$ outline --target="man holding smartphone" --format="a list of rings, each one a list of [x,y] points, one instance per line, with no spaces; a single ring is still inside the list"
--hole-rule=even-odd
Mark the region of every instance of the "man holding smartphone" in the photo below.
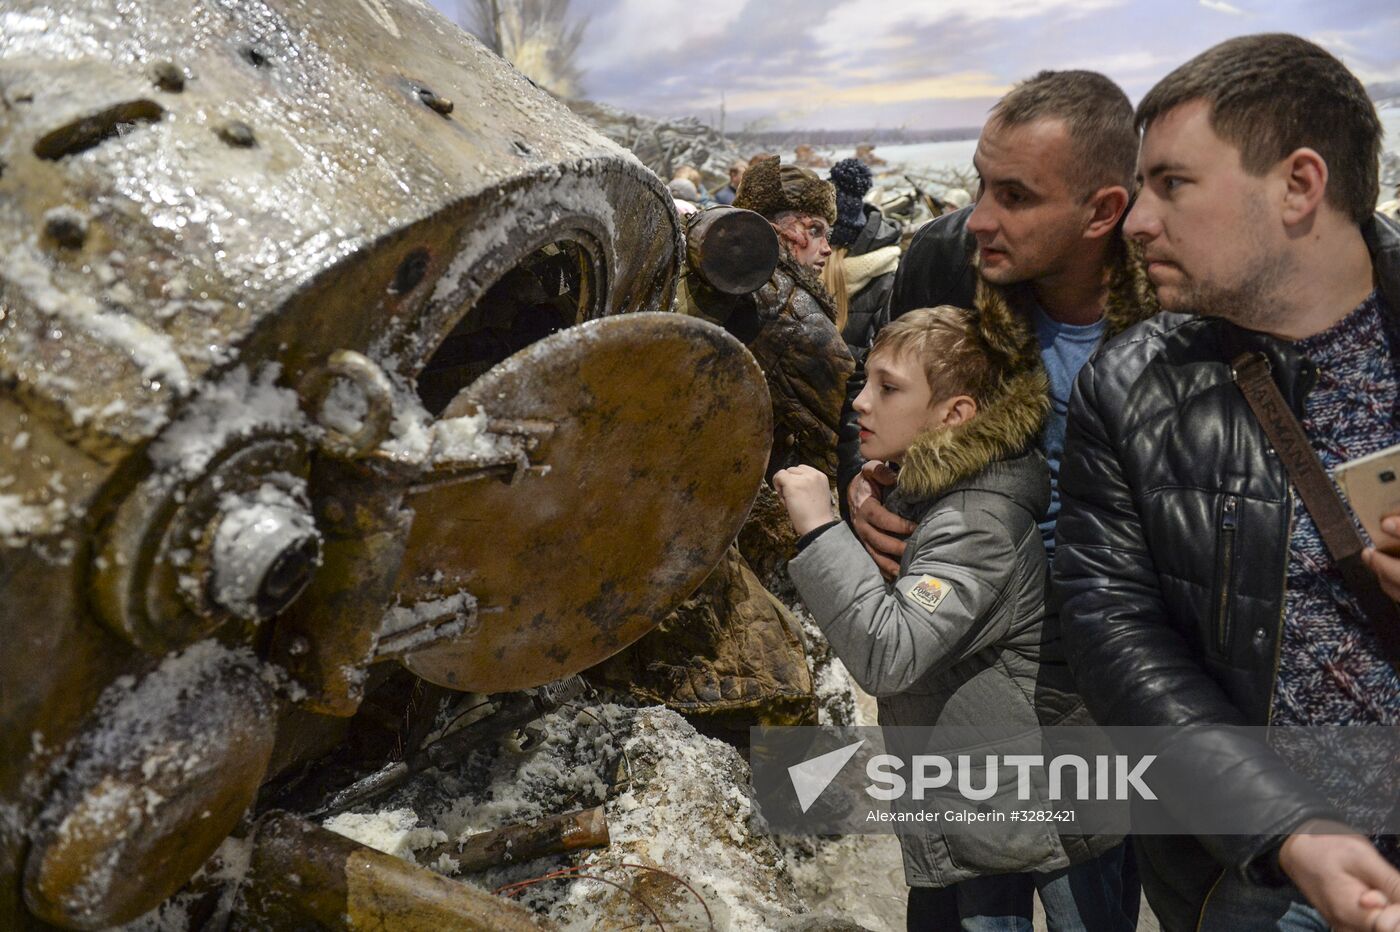
[[[1400,227],[1376,215],[1381,124],[1361,83],[1322,48],[1293,35],[1257,35],[1230,40],[1199,55],[1160,81],[1138,106],[1140,191],[1124,229],[1142,245],[1159,301],[1168,312],[1111,340],[1080,372],[1069,411],[1055,562],[1055,597],[1081,692],[1098,721],[1111,725],[1400,725],[1400,658],[1392,658],[1335,565],[1281,460],[1232,377],[1231,362],[1250,350],[1267,358],[1271,376],[1327,469],[1400,442]],[[1296,773],[1265,744],[1239,738],[1217,745],[1200,763],[1200,791],[1271,829],[1254,836],[1138,837],[1144,887],[1166,930],[1336,929],[1393,932],[1400,928],[1400,856],[1395,837],[1366,838],[1333,821],[1337,810],[1314,787],[1323,774]],[[1400,560],[1372,553],[1367,560],[1392,598],[1400,595]],[[1371,775],[1376,793],[1400,793],[1400,773],[1384,768]]]

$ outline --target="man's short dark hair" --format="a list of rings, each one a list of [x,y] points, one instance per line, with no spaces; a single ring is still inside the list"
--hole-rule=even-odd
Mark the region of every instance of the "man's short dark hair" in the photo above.
[[[1117,185],[1132,191],[1139,143],[1138,132],[1134,125],[1132,105],[1123,90],[1103,74],[1082,70],[1051,71],[1046,70],[1018,84],[993,107],[988,120],[1010,127],[1048,118],[1064,120],[1069,133],[1074,161],[1074,185],[1086,195],[1104,186]]]
[[[1292,152],[1303,147],[1314,149],[1328,165],[1327,202],[1360,224],[1370,216],[1379,198],[1379,160],[1383,130],[1374,106],[1360,81],[1337,59],[1315,43],[1290,34],[1262,34],[1233,38],[1214,46],[1174,70],[1149,91],[1137,109],[1137,127],[1143,129],[1175,107],[1198,99],[1210,104],[1210,124],[1217,136],[1239,149],[1244,170],[1256,176],[1263,174]]]

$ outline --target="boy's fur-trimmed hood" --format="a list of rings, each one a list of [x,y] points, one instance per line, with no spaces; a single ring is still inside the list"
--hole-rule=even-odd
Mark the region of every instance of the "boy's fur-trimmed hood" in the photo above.
[[[974,476],[993,463],[1014,457],[1034,446],[1049,406],[1047,379],[1042,367],[1014,373],[1004,381],[993,398],[969,421],[956,427],[925,430],[916,437],[905,454],[898,476],[898,488],[901,498],[907,501],[927,500]]]

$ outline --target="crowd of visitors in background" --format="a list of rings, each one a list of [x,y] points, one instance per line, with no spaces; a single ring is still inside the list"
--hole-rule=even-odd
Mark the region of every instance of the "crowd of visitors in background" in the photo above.
[[[1171,72],[1136,107],[1110,79],[1090,71],[1043,72],[1017,85],[994,106],[976,146],[976,197],[920,227],[903,250],[900,229],[871,202],[871,151],[816,172],[763,153],[729,167],[729,184],[709,196],[694,169],[680,169],[669,188],[683,214],[726,203],[763,215],[780,241],[780,267],[742,315],[730,303],[712,316],[755,349],[769,378],[777,427],[806,441],[775,445],[769,475],[799,537],[788,569],[805,603],[854,677],[878,697],[882,725],[1097,722],[1108,725],[1400,725],[1400,512],[1373,515],[1374,541],[1314,474],[1400,445],[1400,227],[1378,210],[1381,125],[1360,81],[1320,46],[1291,35],[1259,35],[1222,42]],[[1285,762],[1269,743],[1207,729],[1196,748],[1198,791],[1263,826],[1255,835],[1072,836],[986,852],[943,833],[903,837],[910,929],[1028,929],[1037,892],[1051,929],[1134,930],[1142,889],[1166,930],[1400,930],[1400,850],[1393,835],[1357,833],[1322,786],[1351,765],[1330,759],[1317,771]],[[1400,798],[1400,763],[1357,776],[1382,800]],[[843,403],[830,381],[846,374]]]

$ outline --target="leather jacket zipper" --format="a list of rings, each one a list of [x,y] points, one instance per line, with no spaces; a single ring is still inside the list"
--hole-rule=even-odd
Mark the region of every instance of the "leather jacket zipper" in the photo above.
[[[1271,725],[1274,716],[1278,674],[1285,625],[1287,578],[1290,558],[1288,544],[1291,540],[1294,524],[1294,495],[1291,483],[1285,482],[1286,493],[1285,500],[1287,512],[1284,554],[1280,585],[1279,610],[1272,671],[1269,683],[1269,697],[1266,724]]]
[[[1239,501],[1236,495],[1227,495],[1222,506],[1220,524],[1220,553],[1218,564],[1219,595],[1216,610],[1216,625],[1217,648],[1222,656],[1228,657],[1232,619],[1230,609],[1233,564],[1238,522]]]

